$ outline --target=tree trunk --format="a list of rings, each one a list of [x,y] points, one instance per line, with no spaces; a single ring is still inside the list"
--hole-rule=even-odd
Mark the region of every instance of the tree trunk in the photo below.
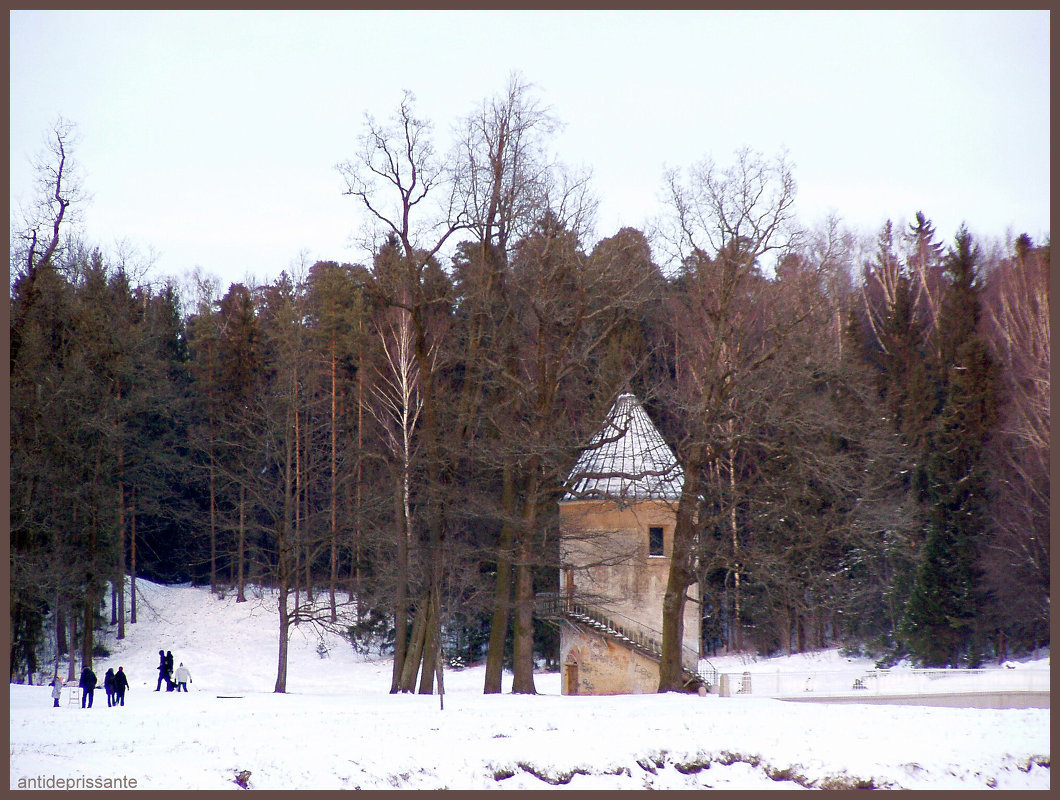
[[[743,652],[743,639],[741,605],[741,569],[736,508],[736,498],[734,453],[731,449],[728,454],[729,470],[730,506],[730,530],[733,558],[734,588],[734,617],[733,626],[735,634],[735,646],[737,652]]]
[[[405,517],[405,506],[403,498],[403,481],[399,478],[396,482],[394,495],[397,544],[397,556],[394,599],[394,617],[395,633],[394,656],[391,693],[401,691],[403,686],[402,677],[408,650],[409,639],[408,632],[408,550],[407,521]]]
[[[292,441],[290,433],[294,426],[288,409],[283,483],[284,489],[283,514],[277,534],[277,580],[279,593],[278,602],[279,630],[277,678],[274,693],[285,693],[286,687],[289,631],[292,621],[288,603],[288,597],[292,577],[297,578],[297,563],[292,570],[288,560],[292,551],[297,555],[297,546],[292,546],[291,537],[294,516],[293,501],[293,478],[292,473],[294,457]]]
[[[313,572],[314,555],[311,543],[309,526],[310,488],[308,475],[310,442],[309,437],[310,422],[308,409],[306,409],[302,426],[304,441],[302,445],[303,456],[301,466],[298,472],[299,478],[299,487],[296,501],[301,509],[301,522],[298,527],[299,533],[298,540],[304,542],[305,553],[304,557],[305,567],[306,602],[310,604],[314,602],[315,590]]]
[[[75,644],[77,640],[77,616],[71,608],[68,616],[69,628],[69,646],[67,651],[68,655],[68,669],[67,682],[74,680],[76,673],[76,651]]]
[[[288,652],[289,632],[291,620],[287,605],[288,600],[287,577],[282,577],[280,581],[278,604],[279,629],[277,673],[274,693],[285,693],[288,662]]]
[[[116,588],[117,588],[116,607],[117,623],[118,627],[117,634],[117,640],[125,639],[125,550],[126,528],[125,499],[124,483],[119,482],[118,491],[118,562]]]
[[[245,574],[246,504],[246,486],[241,484],[240,489],[238,534],[237,549],[237,597],[236,602],[246,602],[245,589],[246,578]]]
[[[115,567],[115,573],[111,585],[111,616],[110,623],[113,627],[118,624],[118,594],[119,580],[121,573],[121,557]],[[122,495],[123,489],[121,481],[119,479],[118,488],[119,499],[118,512],[119,518],[118,522],[119,534],[119,542],[123,539],[122,533],[124,527],[124,523],[122,515]],[[119,455],[119,472],[121,466],[120,457]],[[123,635],[117,638],[123,638]]]
[[[518,540],[518,554],[515,566],[513,645],[513,693],[526,694],[536,694],[533,673],[534,594],[533,585],[533,538],[536,532],[538,481],[536,459],[531,459],[530,468],[531,472],[525,494],[524,509]]]
[[[418,606],[411,633],[406,650],[399,682],[398,690],[406,693],[414,690],[417,673],[422,656],[428,618],[428,596],[424,596]]]
[[[92,562],[86,575],[82,610],[83,614],[83,626],[81,644],[81,658],[83,666],[91,666],[93,659],[95,616],[95,609],[103,590],[98,586],[95,571],[95,562],[97,557],[98,539],[97,520],[93,519],[90,523],[90,532],[88,550]]]
[[[791,605],[784,605],[779,614],[779,627],[780,639],[787,655],[791,656],[793,652],[792,639],[792,620],[795,612]]]
[[[364,349],[363,345],[359,347],[358,358],[357,407],[357,451],[355,488],[356,486],[353,550],[352,557],[353,581],[353,591],[357,598],[357,611],[359,619],[361,614],[362,578],[360,567],[360,552],[362,537],[363,505],[363,422],[364,400]],[[359,332],[363,323],[359,320]]]
[[[136,577],[137,573],[136,558],[136,518],[135,489],[130,489],[130,568],[129,572],[130,578],[130,624],[135,624],[137,621],[136,608]]]
[[[301,564],[300,560],[301,552],[296,542],[292,547],[294,556],[294,560],[292,572],[293,580],[294,608],[294,617],[292,624],[297,626],[299,617],[300,597]]]
[[[441,643],[439,640],[436,656],[436,672],[439,700],[439,706],[440,710],[444,710],[444,668],[441,650]]]
[[[511,465],[504,464],[502,480],[502,506],[504,517],[500,533],[496,565],[496,579],[494,595],[494,605],[490,628],[490,635],[487,653],[484,687],[484,694],[501,693],[504,651],[509,626],[512,592],[512,549],[514,541],[514,529],[510,519],[515,503],[514,484]]]
[[[698,500],[700,464],[698,459],[690,459],[685,470],[685,480],[678,504],[668,578],[663,600],[662,643],[659,692],[681,691],[685,688],[682,673],[682,657],[686,592],[695,579],[692,561],[695,543],[695,511]]]
[[[430,591],[428,603],[427,623],[425,627],[425,638],[423,648],[422,668],[420,672],[419,694],[433,694],[435,673],[439,663],[438,659],[441,646],[440,627],[438,623],[439,605],[438,589],[435,585]]]
[[[81,649],[81,662],[83,666],[91,666],[93,657],[95,610],[94,592],[88,591],[83,604],[83,611]]]
[[[56,610],[55,615],[55,641],[56,647],[55,670],[55,675],[58,675],[58,667],[59,661],[64,653],[68,652],[66,622],[66,617],[64,613],[64,606],[58,595],[56,595],[55,606]]]
[[[516,694],[537,694],[533,676],[533,606],[534,600],[531,563],[527,563],[531,551],[524,541],[519,550],[519,561],[515,566],[515,584],[513,646],[513,681],[512,692]]]
[[[442,458],[437,423],[435,385],[429,344],[426,337],[422,308],[417,308],[412,315],[414,326],[414,350],[421,382],[423,425],[422,429],[427,451],[428,493],[438,492],[443,484]],[[427,512],[428,544],[427,560],[428,570],[428,584],[424,593],[428,601],[433,596],[438,605],[433,614],[428,614],[425,623],[430,629],[430,637],[441,637],[441,609],[440,605],[444,535],[446,511],[442,497],[436,496],[430,499]],[[434,655],[422,653],[425,663]]]
[[[211,593],[216,593],[217,588],[216,575],[216,507],[215,480],[215,463],[211,446],[210,459],[209,481],[210,531],[210,581]]]
[[[302,470],[301,414],[298,408],[297,381],[297,372],[295,373],[294,398],[295,407],[294,414],[295,427],[294,432],[294,444],[295,464],[294,468],[295,480],[294,508],[295,512],[294,535],[295,547],[301,552],[304,540],[302,528],[302,497],[303,493]],[[307,604],[312,602],[311,569],[308,544],[305,544],[305,549],[303,557],[305,570],[304,583]],[[297,606],[297,591],[296,593],[296,608]]]
[[[337,621],[336,590],[338,572],[337,567],[337,490],[337,373],[335,343],[332,338],[331,347],[331,410],[330,505],[330,563],[329,586],[330,619],[333,623]]]

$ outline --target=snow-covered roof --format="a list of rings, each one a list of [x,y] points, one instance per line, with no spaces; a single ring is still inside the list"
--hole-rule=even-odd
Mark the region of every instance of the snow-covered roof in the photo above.
[[[650,499],[678,500],[683,484],[683,473],[674,454],[652,422],[635,396],[627,393],[617,398],[602,427],[593,438],[588,449],[583,452],[569,475],[564,500],[589,499],[631,500]]]

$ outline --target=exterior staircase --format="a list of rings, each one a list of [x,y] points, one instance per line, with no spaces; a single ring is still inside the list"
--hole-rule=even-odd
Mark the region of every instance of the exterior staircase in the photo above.
[[[535,614],[539,619],[557,623],[561,620],[567,620],[586,627],[616,642],[657,662],[662,660],[662,634],[633,620],[625,619],[621,622],[617,620],[618,615],[608,613],[595,606],[551,593],[539,593],[535,599]],[[718,683],[718,672],[709,662],[699,659],[699,653],[683,646],[682,659],[682,670],[686,687],[692,690],[702,686],[708,691]]]

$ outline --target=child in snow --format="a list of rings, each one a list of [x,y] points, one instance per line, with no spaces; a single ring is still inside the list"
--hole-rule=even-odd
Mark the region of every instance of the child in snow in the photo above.
[[[62,685],[62,679],[56,675],[51,684],[53,688],[51,693],[54,703],[53,707],[60,707],[60,701]]]
[[[179,692],[182,690],[186,693],[188,692],[187,685],[188,682],[192,682],[189,670],[181,662],[175,673],[175,677],[176,691]]]

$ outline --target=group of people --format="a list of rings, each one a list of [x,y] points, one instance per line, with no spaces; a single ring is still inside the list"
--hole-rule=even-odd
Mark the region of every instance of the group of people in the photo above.
[[[164,680],[167,692],[188,692],[187,684],[192,682],[190,672],[182,663],[174,670],[174,659],[171,651],[159,651],[159,677],[155,692],[160,690]],[[125,694],[129,687],[129,682],[121,665],[116,672],[112,669],[107,670],[103,683],[107,696],[107,707],[124,706]],[[87,664],[82,671],[78,685],[81,690],[81,700],[82,708],[92,708],[94,692],[98,684],[98,677]],[[54,706],[59,708],[63,679],[56,674],[51,684]]]
[[[187,683],[192,682],[189,670],[182,663],[174,670],[174,658],[171,651],[159,651],[160,662],[158,668],[159,676],[155,691],[160,691],[163,681],[166,683],[166,691],[188,692]]]
[[[129,683],[123,667],[119,666],[116,674],[112,668],[107,670],[104,680],[104,686],[107,696],[108,707],[124,706],[125,693],[129,688]],[[81,700],[82,708],[91,708],[93,704],[94,692],[98,684],[98,678],[87,664],[82,671],[78,685],[81,690]],[[56,675],[52,682],[52,696],[54,703],[54,707],[59,707],[63,683],[62,678]]]

